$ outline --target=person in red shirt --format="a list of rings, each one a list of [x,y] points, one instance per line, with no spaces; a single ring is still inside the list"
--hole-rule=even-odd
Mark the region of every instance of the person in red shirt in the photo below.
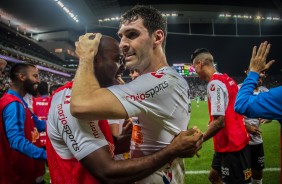
[[[38,85],[38,92],[39,96],[35,98],[33,98],[33,111],[36,116],[41,120],[47,120],[48,113],[48,109],[50,98],[48,94],[48,83],[44,81],[41,81]]]
[[[39,96],[32,99],[32,107],[34,115],[38,117],[38,119],[46,121],[47,120],[49,105],[50,98],[48,94],[48,83],[44,81],[41,81],[38,85],[37,89],[38,91]],[[40,183],[43,182],[44,178],[45,170],[45,161],[40,162],[37,169],[38,175],[38,176],[36,180],[36,183]],[[46,149],[46,131],[42,131],[44,132],[40,132],[39,137],[40,143],[40,147]]]
[[[215,152],[210,172],[209,179],[212,183],[236,183],[250,183],[251,177],[250,157],[249,138],[243,121],[243,117],[234,111],[234,105],[238,89],[236,82],[226,74],[218,73],[215,68],[212,54],[207,49],[201,48],[203,49],[198,49],[192,54],[191,58],[197,74],[198,74],[200,79],[208,82],[207,88],[208,100],[208,106],[210,118],[208,127],[203,137],[204,142],[213,137],[214,147]]]

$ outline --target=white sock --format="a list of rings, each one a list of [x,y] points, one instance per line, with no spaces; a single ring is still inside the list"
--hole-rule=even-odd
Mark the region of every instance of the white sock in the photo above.
[[[252,182],[250,183],[255,184],[262,184],[262,179],[258,180],[256,180],[252,178]]]

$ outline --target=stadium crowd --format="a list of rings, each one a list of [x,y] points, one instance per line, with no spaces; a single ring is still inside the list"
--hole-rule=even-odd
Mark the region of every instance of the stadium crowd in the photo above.
[[[62,85],[66,83],[68,81],[72,80],[72,78],[67,77],[56,74],[42,70],[40,70],[39,75],[40,81],[44,81],[47,82],[49,87],[50,87],[54,85]],[[11,81],[9,76],[9,72],[14,63],[8,61],[7,64],[7,65],[3,72],[0,73],[0,98],[4,93],[4,92],[8,90],[11,85]]]
[[[191,94],[191,99],[195,99],[197,97],[195,96],[200,96],[200,100],[204,100],[204,98],[207,94],[206,90],[207,86],[207,82],[203,81],[202,81],[197,77],[187,77],[186,80],[188,82]],[[45,81],[47,82],[49,86],[55,85],[57,84],[61,85],[66,83],[66,82],[71,80],[71,78],[62,76],[60,75],[51,73],[46,71],[40,70],[40,80]],[[7,62],[7,65],[4,72],[0,73],[0,96],[10,87],[11,81],[9,78],[9,71],[11,67],[14,64],[11,62]],[[282,85],[282,76],[280,75],[270,75],[265,78],[263,85],[267,87],[267,88],[271,88],[276,87]],[[236,82],[238,85],[244,81],[244,76],[234,76],[232,77]],[[127,76],[123,76],[125,82],[129,82],[130,78]]]
[[[187,77],[186,79],[190,87],[191,99],[195,99],[197,97],[195,96],[200,96],[200,100],[204,100],[204,98],[207,94],[206,90],[207,88],[207,82],[203,81],[202,81],[197,77]],[[267,87],[268,89],[271,88],[277,87],[282,85],[282,76],[280,75],[266,75],[266,77],[263,82],[263,86]],[[232,77],[237,84],[243,83],[245,76],[232,76]]]

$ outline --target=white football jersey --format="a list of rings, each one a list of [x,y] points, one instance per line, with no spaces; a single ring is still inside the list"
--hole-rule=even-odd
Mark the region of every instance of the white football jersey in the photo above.
[[[255,118],[249,118],[245,116],[244,117],[244,122],[248,125],[256,126],[258,129],[260,126],[260,124],[259,119]],[[264,141],[263,140],[261,136],[255,136],[251,134],[249,134],[250,136],[250,140],[249,144],[251,145],[255,145],[260,144]],[[253,95],[257,95],[261,92],[265,92],[269,91],[266,87],[262,86],[260,86],[259,88],[258,86],[258,91],[253,93],[255,94]],[[238,87],[240,88],[242,85],[243,84],[239,84]]]
[[[108,144],[103,134],[100,129],[97,121],[80,120],[73,117],[70,112],[70,101],[71,89],[67,88],[55,94],[52,98],[50,109],[48,114],[47,127],[47,133],[52,145],[59,156],[64,159],[70,159],[75,158],[78,160],[80,160],[91,153],[100,148]]]
[[[133,126],[131,146],[131,158],[141,157],[147,155],[149,155],[167,146],[180,131],[187,130],[190,117],[190,106],[191,108],[189,89],[188,85],[185,79],[173,69],[170,67],[165,67],[155,72],[144,74],[127,84],[113,86],[108,88],[120,101],[126,110],[129,117],[139,117],[133,119]],[[185,174],[184,167],[180,167],[178,163],[178,168],[183,168],[182,173],[177,176],[173,176],[178,178],[175,183],[183,183]]]

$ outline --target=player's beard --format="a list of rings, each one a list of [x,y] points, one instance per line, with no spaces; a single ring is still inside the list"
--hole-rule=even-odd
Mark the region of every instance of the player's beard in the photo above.
[[[27,79],[26,79],[24,83],[24,89],[25,89],[27,93],[31,94],[33,96],[37,96],[37,87],[34,86],[39,84],[36,82],[37,83],[33,83],[31,80]]]

